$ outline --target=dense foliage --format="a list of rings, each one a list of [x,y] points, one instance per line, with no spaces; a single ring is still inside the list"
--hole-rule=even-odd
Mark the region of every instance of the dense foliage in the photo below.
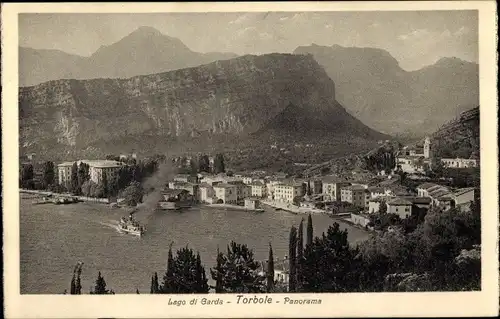
[[[227,253],[218,252],[217,261],[217,265],[215,269],[211,269],[212,280],[216,281],[215,292],[234,293],[257,293],[266,292],[267,288],[265,276],[259,274],[259,262],[254,260],[253,251],[244,245],[231,242],[227,248]]]

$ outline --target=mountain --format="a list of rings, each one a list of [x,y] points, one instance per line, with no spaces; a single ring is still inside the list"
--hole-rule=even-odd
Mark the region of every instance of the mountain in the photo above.
[[[251,55],[163,73],[132,77],[127,79],[55,80],[30,87],[20,87],[19,92],[20,143],[22,150],[34,151],[39,154],[93,149],[108,150],[119,145],[159,149],[174,142],[195,140],[204,145],[210,140],[224,139],[233,146],[249,138],[265,146],[270,139],[285,136],[291,144],[296,139],[306,138],[310,140],[325,138],[333,145],[333,138],[348,140],[358,139],[369,143],[387,136],[370,129],[348,113],[335,99],[335,86],[322,67],[310,56],[286,54],[269,54],[260,56]]]
[[[20,48],[19,62],[20,72],[20,86],[32,86],[49,80],[66,79],[120,78],[164,72],[172,70],[185,68],[236,57],[234,53],[220,53],[216,52],[200,53],[192,51],[177,38],[170,37],[151,27],[141,27],[117,42],[107,46],[102,46],[93,54],[89,57],[81,57],[54,50],[38,50],[27,48]]]
[[[19,47],[19,85],[22,86],[32,85],[56,79],[66,78],[70,74],[68,71],[73,69],[85,61],[85,57],[70,54],[57,50],[37,50],[29,48]]]
[[[480,155],[480,115],[479,106],[471,110],[463,112],[456,118],[443,125],[442,127],[430,136],[437,156],[444,158],[471,158],[478,158]]]
[[[336,84],[338,101],[346,107],[348,111],[369,126],[379,131],[392,134],[407,134],[421,136],[434,131],[449,119],[458,116],[461,112],[472,108],[479,103],[479,87],[478,64],[464,61],[456,58],[444,58],[431,65],[418,70],[409,72],[402,69],[397,60],[386,51],[381,49],[369,48],[343,47],[336,44],[330,47],[314,45],[298,47],[293,53],[298,54],[312,54],[319,64],[323,66],[328,74]]]

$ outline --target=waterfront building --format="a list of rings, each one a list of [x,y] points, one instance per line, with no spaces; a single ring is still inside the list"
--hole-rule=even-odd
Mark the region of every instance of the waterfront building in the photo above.
[[[225,183],[221,183],[213,186],[217,200],[221,200],[223,204],[237,204],[237,186],[235,185]]]
[[[254,210],[256,209],[260,209],[260,200],[256,198],[245,198],[244,202],[244,206],[245,208]]]
[[[213,203],[213,200],[215,196],[215,191],[213,187],[209,184],[205,183],[201,183],[199,186],[199,193],[198,197],[201,203]]]
[[[244,182],[240,180],[237,180],[233,181],[229,181],[226,183],[231,184],[236,186],[237,197],[237,201],[241,201],[248,197],[250,197],[252,192],[252,187],[243,183]]]
[[[322,181],[322,191],[324,196],[324,200],[327,201],[340,201],[342,200],[341,195],[341,191],[342,189],[351,185],[352,184],[346,181],[340,181],[339,179],[331,177],[325,177]]]
[[[292,182],[284,183],[277,184],[274,188],[274,199],[280,201],[286,202],[293,203],[293,199],[296,197],[300,197],[304,196],[304,188],[302,183]]]
[[[186,182],[173,181],[168,183],[168,188],[173,189],[182,190],[186,190],[192,197],[193,195],[194,200],[198,201],[199,199],[199,190],[198,192],[199,185],[197,184]]]
[[[365,187],[358,185],[352,185],[354,186],[349,186],[341,189],[341,201],[350,203],[356,206],[363,208],[368,208],[369,201],[370,197],[370,193]]]
[[[125,165],[124,163],[118,161],[108,160],[78,160],[76,162],[78,166],[82,163],[89,164],[89,173],[91,181],[97,184],[101,183],[104,174],[108,175],[117,172],[121,167]],[[71,173],[72,167],[75,162],[65,162],[58,165],[58,181],[60,185],[68,186],[71,181]]]
[[[263,198],[267,196],[266,187],[266,185],[260,182],[254,182],[250,184],[251,190],[251,196],[254,197],[259,198]]]

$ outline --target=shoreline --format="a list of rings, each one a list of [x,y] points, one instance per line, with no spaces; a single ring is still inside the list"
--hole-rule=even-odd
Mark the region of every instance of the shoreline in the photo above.
[[[243,206],[228,204],[208,204],[204,203],[206,204],[201,204],[202,206],[210,208],[219,208],[232,209],[240,211],[260,212],[264,212],[265,210],[261,208],[251,209],[252,208],[247,208]]]

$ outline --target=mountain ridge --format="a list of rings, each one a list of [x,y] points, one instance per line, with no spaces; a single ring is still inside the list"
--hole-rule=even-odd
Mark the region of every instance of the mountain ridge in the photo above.
[[[236,136],[243,140],[257,132],[270,133],[270,127],[264,127],[273,119],[278,123],[282,122],[283,112],[289,104],[295,105],[295,120],[301,123],[302,131],[290,130],[293,136],[304,135],[309,129],[322,121],[325,125],[321,130],[322,136],[327,137],[332,135],[359,137],[369,142],[388,137],[367,127],[347,112],[335,99],[335,85],[320,65],[311,57],[289,54],[269,54],[260,56],[248,55],[228,60],[218,61],[195,67],[122,79],[68,80],[54,80],[30,87],[20,87],[19,92],[20,130],[20,144],[23,149],[41,153],[60,149],[65,152],[69,150],[81,150],[102,142],[137,137],[157,137],[166,141],[201,137]],[[275,136],[285,132],[286,124],[276,127]],[[313,132],[310,138],[318,135]]]
[[[367,125],[379,131],[391,134],[407,133],[424,135],[433,132],[448,119],[459,115],[461,111],[466,111],[479,103],[479,87],[478,64],[455,58],[442,58],[433,64],[414,71],[407,71],[401,68],[398,61],[386,50],[375,48],[361,48],[343,47],[339,45],[327,46],[313,45],[309,46],[299,46],[293,54],[311,54],[324,67],[328,74],[336,84],[338,93],[338,100],[341,104],[346,106],[347,110]]]
[[[195,66],[215,61],[238,57],[233,53],[211,52],[203,53],[195,52],[188,48],[180,39],[168,36],[151,27],[140,27],[114,43],[107,45],[102,45],[91,55],[86,57],[68,53],[58,50],[41,50],[19,46],[19,80],[20,86],[31,86],[52,80],[63,79],[127,78],[132,76],[158,73]]]

